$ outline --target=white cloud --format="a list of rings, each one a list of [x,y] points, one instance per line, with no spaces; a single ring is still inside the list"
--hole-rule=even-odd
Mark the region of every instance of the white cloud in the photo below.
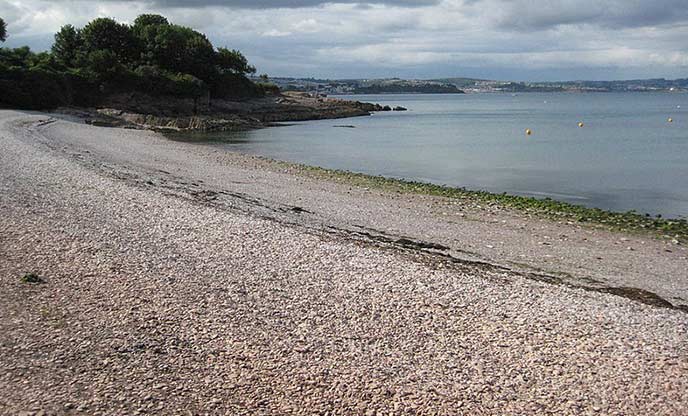
[[[292,34],[291,32],[281,31],[280,31],[276,29],[272,29],[262,33],[262,36],[269,37],[281,37],[288,36]]]
[[[317,21],[317,20],[313,18],[308,18],[310,19],[305,19],[297,22],[292,25],[293,31],[304,33],[313,33],[321,31],[322,27]]]

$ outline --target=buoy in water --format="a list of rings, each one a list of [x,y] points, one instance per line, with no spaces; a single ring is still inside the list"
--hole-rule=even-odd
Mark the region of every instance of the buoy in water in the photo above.
[[[667,121],[670,123],[674,122],[673,121],[673,120],[670,116],[670,119],[669,117]]]
[[[578,122],[578,127],[582,128],[583,126],[584,128],[584,123],[582,122]]]
[[[526,135],[530,136],[532,133],[531,129],[526,129],[525,132]]]

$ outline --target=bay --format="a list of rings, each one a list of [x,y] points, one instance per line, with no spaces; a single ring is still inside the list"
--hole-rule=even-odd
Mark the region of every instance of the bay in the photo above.
[[[323,167],[494,192],[555,199],[585,206],[623,212],[630,210],[673,218],[687,218],[688,208],[688,94],[675,93],[525,93],[521,94],[454,94],[364,95],[335,97],[407,107],[407,112],[380,112],[369,117],[301,122],[286,126],[250,131],[204,135],[202,141],[228,150]],[[532,135],[525,135],[525,129],[531,129]]]

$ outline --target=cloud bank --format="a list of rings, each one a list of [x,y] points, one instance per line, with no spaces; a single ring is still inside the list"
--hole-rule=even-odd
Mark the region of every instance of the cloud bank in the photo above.
[[[164,0],[77,1],[65,0],[0,0],[0,14],[9,24],[9,46],[27,44],[39,50],[50,47],[52,34],[63,24],[83,25],[94,17],[109,16],[130,23],[139,13],[161,13],[173,21],[206,32],[215,44],[241,49],[262,73],[281,75],[350,78],[392,76],[428,78],[454,76],[533,80],[634,78],[649,77],[688,77],[688,11],[683,0],[413,0],[341,0],[334,2],[315,0],[204,0],[198,1]]]

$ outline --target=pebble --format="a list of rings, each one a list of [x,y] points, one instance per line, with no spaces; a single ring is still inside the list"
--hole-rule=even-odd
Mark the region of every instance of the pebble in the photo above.
[[[270,210],[257,204],[247,211],[198,202],[179,188],[143,189],[125,179],[143,173],[106,160],[98,173],[61,155],[31,134],[14,138],[5,110],[0,113],[0,177],[13,191],[0,193],[0,241],[2,248],[0,279],[3,289],[0,305],[0,414],[19,414],[27,409],[90,414],[402,414],[585,414],[593,406],[626,415],[683,414],[688,406],[688,315],[676,310],[652,307],[614,295],[544,283],[505,269],[446,261],[446,267],[434,267],[437,258],[264,218]],[[155,134],[66,126],[65,135],[83,135],[84,145],[106,138],[116,146],[128,137],[158,143]],[[40,268],[50,283],[29,290],[16,279],[29,266]],[[177,144],[189,158],[202,151],[191,145]],[[50,126],[55,135],[65,122]]]

